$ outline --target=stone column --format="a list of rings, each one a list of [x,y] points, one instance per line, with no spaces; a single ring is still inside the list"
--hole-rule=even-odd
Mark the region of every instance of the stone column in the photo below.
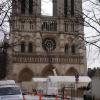
[[[57,0],[53,0],[53,16],[57,16],[57,10],[58,12],[57,7]]]
[[[36,7],[36,15],[39,16],[41,15],[41,0],[37,0],[35,1],[36,5],[35,4]]]
[[[42,45],[41,36],[39,32],[37,32],[36,35],[36,52],[41,52],[43,50],[41,49]]]
[[[64,14],[64,0],[58,0],[57,5],[57,16],[63,16]]]
[[[75,5],[74,9],[75,7],[74,11],[76,16],[82,16],[82,0],[75,0]]]
[[[61,18],[60,17],[57,21],[57,31],[61,33],[62,32],[64,32],[64,20]]]
[[[61,34],[60,37],[60,52],[64,53],[64,47],[65,49],[64,44],[64,34]]]

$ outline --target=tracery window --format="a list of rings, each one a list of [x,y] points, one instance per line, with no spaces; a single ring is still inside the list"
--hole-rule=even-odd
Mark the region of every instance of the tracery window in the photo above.
[[[75,15],[74,14],[74,0],[71,0],[71,16]]]
[[[74,43],[71,47],[71,53],[74,54],[76,53],[75,47]]]
[[[65,32],[68,32],[68,23],[65,22],[64,24],[65,28]]]
[[[26,4],[26,0],[21,0],[21,14],[25,14]]]
[[[71,32],[74,32],[74,27],[75,27],[73,22],[71,25]]]
[[[25,24],[24,22],[21,22],[21,30],[24,30]]]
[[[29,0],[29,14],[32,14],[33,12],[33,0]]]
[[[25,42],[21,42],[21,52],[24,53],[25,51]]]
[[[74,0],[64,0],[64,14],[65,16],[69,15],[73,16],[74,14]]]
[[[65,53],[68,54],[69,47],[67,43],[65,46]]]
[[[68,0],[64,0],[64,15],[67,16],[68,6]]]
[[[29,24],[30,24],[30,30],[33,30],[34,29],[34,25],[31,21]]]
[[[32,53],[33,49],[33,44],[30,42],[29,41],[28,48],[28,52],[31,53]]]

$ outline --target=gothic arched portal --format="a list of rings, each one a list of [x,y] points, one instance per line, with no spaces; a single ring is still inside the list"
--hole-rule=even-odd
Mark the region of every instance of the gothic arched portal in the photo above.
[[[74,68],[73,67],[69,68],[66,72],[65,75],[70,76],[74,76],[78,74],[78,71]]]
[[[33,76],[33,72],[28,68],[24,68],[19,74],[18,81],[20,82],[27,81],[31,81]]]
[[[52,65],[49,65],[47,66],[43,69],[41,74],[42,74],[43,77],[51,76],[55,76],[53,75],[57,74],[57,72],[56,68]]]

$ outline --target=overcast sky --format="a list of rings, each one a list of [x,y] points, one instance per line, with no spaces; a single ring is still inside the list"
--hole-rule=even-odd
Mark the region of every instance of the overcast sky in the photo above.
[[[42,4],[41,2],[42,7],[41,10],[43,15],[50,15],[51,17],[52,13],[52,0],[42,0]]]

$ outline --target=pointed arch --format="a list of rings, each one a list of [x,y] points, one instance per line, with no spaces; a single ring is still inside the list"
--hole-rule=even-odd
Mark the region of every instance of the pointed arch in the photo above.
[[[19,74],[18,81],[20,82],[27,81],[31,81],[34,74],[33,74],[32,70],[31,70],[28,68],[24,68]]]
[[[28,44],[28,52],[31,53],[33,52],[33,44],[34,43],[30,42]]]
[[[72,16],[74,16],[74,0],[64,0],[64,15],[66,16],[70,14]]]
[[[26,4],[26,0],[21,0],[21,14],[25,14]]]
[[[53,16],[57,16],[57,0],[53,0]]]
[[[69,48],[68,42],[65,46],[65,54],[68,54]]]
[[[32,14],[33,12],[33,0],[29,0],[29,14]]]
[[[22,41],[21,44],[21,53],[24,53],[25,51],[26,45],[24,41]]]
[[[74,54],[76,53],[76,48],[75,44],[72,44],[71,49],[71,53]]]
[[[68,10],[68,0],[64,0],[64,15],[67,16]]]
[[[43,77],[51,76],[55,76],[54,75],[57,70],[53,65],[49,65],[47,66],[43,69],[41,74],[42,74]],[[54,71],[55,68],[55,73]]]
[[[74,67],[69,68],[66,72],[65,75],[70,76],[74,76],[79,73],[78,72]]]
[[[74,0],[71,0],[71,16],[74,16]]]

